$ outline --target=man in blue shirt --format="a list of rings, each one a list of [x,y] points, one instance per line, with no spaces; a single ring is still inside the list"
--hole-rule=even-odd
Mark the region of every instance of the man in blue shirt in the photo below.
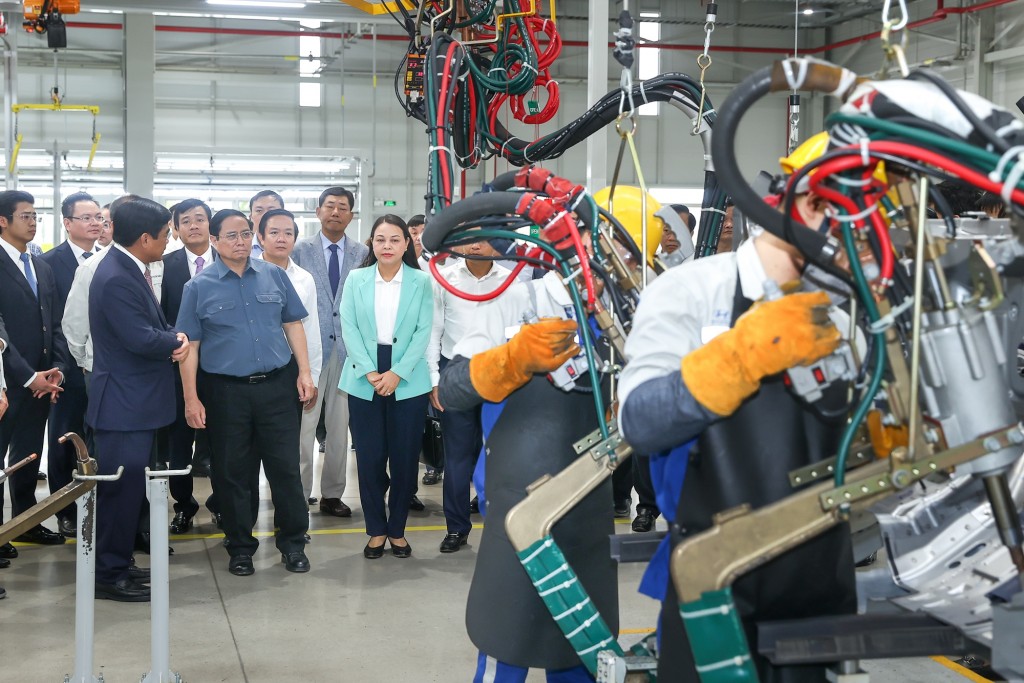
[[[220,260],[185,284],[177,322],[178,328],[190,337],[193,352],[181,367],[186,419],[192,428],[210,430],[212,484],[219,498],[231,574],[245,576],[254,573],[252,557],[259,543],[251,533],[255,523],[251,503],[253,474],[262,464],[271,488],[277,526],[276,545],[289,572],[308,572],[310,563],[303,551],[309,516],[299,474],[299,427],[301,410],[314,404],[317,391],[311,377],[302,322],[307,313],[285,272],[273,264],[250,257],[253,234],[251,221],[238,210],[221,210],[210,221],[210,236]],[[203,372],[203,397],[197,395],[196,373]]]

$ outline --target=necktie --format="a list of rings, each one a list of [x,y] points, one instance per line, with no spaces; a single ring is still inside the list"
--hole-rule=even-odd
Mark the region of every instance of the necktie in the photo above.
[[[38,298],[38,293],[37,282],[30,266],[30,256],[27,252],[20,254],[20,259],[23,263],[25,276],[34,295]]]
[[[328,265],[328,274],[333,296],[336,297],[340,281],[340,266],[338,254],[339,248],[337,244],[332,244],[328,247],[331,252]]]
[[[195,276],[201,273],[203,269],[204,265],[204,258],[200,256],[196,258],[195,263]]]
[[[83,261],[91,257],[92,256],[92,252],[83,252],[82,257]]]
[[[144,277],[146,281],[149,286],[151,293],[155,295],[155,291],[152,277],[150,271],[148,264],[144,272]]]

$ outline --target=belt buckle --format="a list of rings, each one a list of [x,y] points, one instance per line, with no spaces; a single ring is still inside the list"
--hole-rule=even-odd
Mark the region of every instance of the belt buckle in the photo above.
[[[265,374],[258,375],[252,375],[248,377],[248,384],[255,384],[261,382],[266,379],[267,375]]]

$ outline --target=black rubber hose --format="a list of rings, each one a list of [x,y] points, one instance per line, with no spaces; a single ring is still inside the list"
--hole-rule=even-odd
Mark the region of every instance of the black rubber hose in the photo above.
[[[436,253],[449,233],[463,223],[486,216],[515,214],[517,205],[523,193],[499,192],[492,192],[472,195],[447,207],[435,216],[429,217],[422,238],[423,245],[429,252]]]
[[[822,267],[831,270],[832,262],[838,251],[836,245],[826,236],[795,220],[792,224],[792,233],[787,237],[783,222],[783,214],[765,203],[743,176],[735,151],[735,145],[739,124],[745,114],[757,101],[770,92],[772,66],[757,71],[734,88],[726,100],[719,108],[711,144],[714,167],[722,185],[745,216],[779,238],[793,243],[806,257]]]

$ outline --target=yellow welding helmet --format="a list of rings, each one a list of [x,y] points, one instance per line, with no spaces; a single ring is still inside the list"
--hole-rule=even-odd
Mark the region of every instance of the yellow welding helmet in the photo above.
[[[639,248],[642,244],[643,217],[642,208],[642,191],[639,187],[618,185],[615,189],[612,203],[613,207],[612,214],[623,226],[633,239]],[[651,263],[661,241],[664,222],[654,214],[662,208],[658,201],[648,193],[647,198],[647,261]],[[609,198],[612,188],[606,187],[593,194],[594,199],[603,209],[608,210]]]
[[[830,140],[828,131],[822,131],[809,138],[802,143],[789,155],[778,160],[786,175],[791,175],[807,164],[816,160],[828,151]],[[874,179],[883,184],[888,184],[884,162],[879,162],[872,175]],[[806,192],[806,187],[800,187],[797,192]]]
[[[828,131],[822,131],[809,138],[802,143],[791,153],[787,156],[779,159],[780,166],[787,175],[791,175],[808,163],[819,158],[827,151],[830,139]]]

